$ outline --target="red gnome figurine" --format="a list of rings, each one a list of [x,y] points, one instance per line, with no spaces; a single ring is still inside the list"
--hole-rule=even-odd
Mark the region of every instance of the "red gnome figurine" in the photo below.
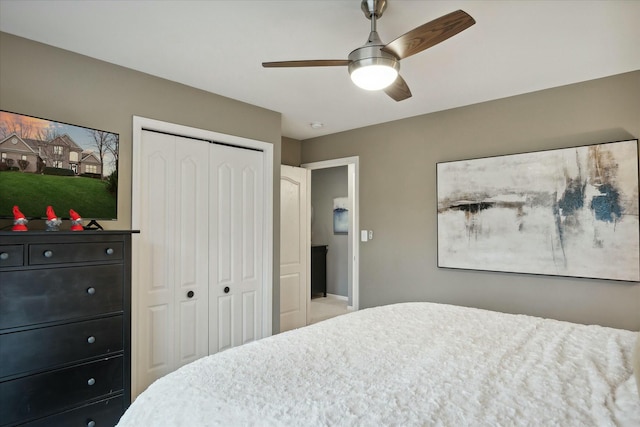
[[[45,220],[47,226],[46,231],[59,231],[59,225],[61,224],[61,220],[58,218],[53,209],[52,206],[47,206],[46,212],[47,218],[46,222]]]
[[[69,212],[72,223],[70,230],[73,231],[83,231],[84,229],[82,225],[82,219],[78,213],[72,209],[70,209]]]
[[[12,231],[28,231],[26,224],[28,221],[22,212],[20,211],[18,206],[14,206],[13,208],[14,222],[14,226],[12,227]]]

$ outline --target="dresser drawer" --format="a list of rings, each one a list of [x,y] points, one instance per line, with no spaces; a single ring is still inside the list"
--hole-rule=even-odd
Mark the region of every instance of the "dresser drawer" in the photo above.
[[[123,356],[119,356],[77,366],[0,383],[0,420],[8,425],[22,421],[33,420],[72,408],[89,399],[95,399],[112,394],[117,393],[123,389]]]
[[[0,268],[7,267],[15,267],[22,266],[24,262],[23,257],[23,245],[0,245]]]
[[[123,350],[123,320],[121,315],[108,318],[93,320],[0,335],[0,378],[12,375],[34,371],[85,360],[91,358],[118,352]]]
[[[109,399],[107,399],[88,405],[87,405],[30,423],[25,425],[29,427],[87,427],[93,420],[95,427],[112,427],[117,424],[125,409],[124,404],[124,400],[122,396]]]
[[[63,263],[75,263],[101,261],[117,261],[123,259],[123,252],[124,244],[119,240],[114,242],[71,243],[30,244],[28,249],[29,257],[29,265],[45,265]]]
[[[33,269],[22,271],[0,271],[0,329],[23,326],[45,322],[78,318],[106,313],[119,312],[123,311],[123,267],[117,264],[80,267],[59,268],[54,270],[44,269]]]

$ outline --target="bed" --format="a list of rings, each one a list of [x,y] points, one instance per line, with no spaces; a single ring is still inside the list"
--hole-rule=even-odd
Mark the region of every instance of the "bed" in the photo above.
[[[477,425],[640,426],[640,398],[632,367],[632,353],[638,336],[637,332],[433,303],[402,303],[362,310],[231,349],[196,361],[156,381],[135,400],[119,422],[118,427],[161,426],[265,425],[270,426],[335,426],[423,425],[462,426]]]

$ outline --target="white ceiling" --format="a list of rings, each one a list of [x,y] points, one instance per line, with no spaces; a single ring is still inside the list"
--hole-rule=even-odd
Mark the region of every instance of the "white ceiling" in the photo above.
[[[360,9],[360,0],[218,1],[44,1],[0,0],[0,30],[215,93],[282,113],[282,132],[284,136],[302,140],[322,135],[640,69],[640,1],[444,1],[388,0],[388,8],[378,23],[379,35],[385,43],[424,23],[460,8],[475,18],[476,25],[432,48],[402,61],[401,73],[411,89],[414,97],[397,103],[382,92],[367,92],[351,84],[346,67],[264,69],[260,62],[305,59],[346,59],[349,52],[365,43],[371,25]],[[322,122],[324,127],[317,130],[310,127],[310,122]]]

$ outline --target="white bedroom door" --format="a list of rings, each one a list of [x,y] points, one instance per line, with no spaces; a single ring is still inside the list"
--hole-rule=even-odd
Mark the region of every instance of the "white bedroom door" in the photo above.
[[[263,323],[262,305],[263,295],[262,279],[263,237],[263,204],[262,179],[263,173],[262,152],[212,144],[209,156],[210,180],[210,195],[209,204],[210,218],[209,241],[210,266],[209,271],[209,306],[210,310],[209,327],[209,354],[252,341],[262,337]]]
[[[280,332],[298,328],[306,325],[310,290],[309,280],[310,276],[310,236],[307,198],[310,197],[310,188],[311,170],[283,165],[281,169],[281,213],[280,276]]]
[[[143,131],[140,150],[141,161],[140,204],[139,268],[141,280],[136,284],[138,294],[137,321],[138,327],[134,334],[134,339],[138,349],[137,368],[139,391],[143,390],[153,381],[183,365],[207,354],[208,292],[208,273],[205,267],[208,262],[208,143],[201,141],[153,132]]]

